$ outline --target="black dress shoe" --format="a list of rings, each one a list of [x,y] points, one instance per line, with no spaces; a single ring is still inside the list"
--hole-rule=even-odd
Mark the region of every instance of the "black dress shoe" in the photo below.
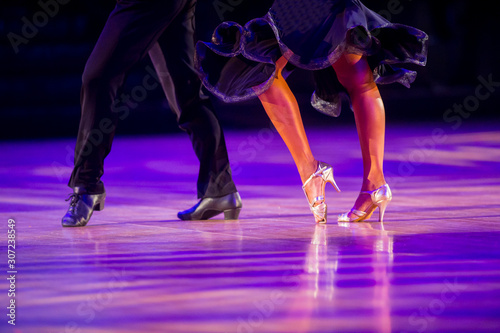
[[[75,188],[75,193],[71,194],[67,201],[71,200],[69,208],[66,214],[62,219],[62,227],[81,227],[85,226],[88,222],[94,210],[99,211],[104,210],[104,204],[106,195],[105,193],[99,194],[91,194],[79,193],[78,188]]]
[[[241,198],[238,192],[234,192],[225,196],[216,198],[202,198],[196,205],[189,209],[178,213],[178,218],[182,220],[205,220],[213,217],[221,213],[224,213],[224,220],[233,220],[238,218],[242,205]]]

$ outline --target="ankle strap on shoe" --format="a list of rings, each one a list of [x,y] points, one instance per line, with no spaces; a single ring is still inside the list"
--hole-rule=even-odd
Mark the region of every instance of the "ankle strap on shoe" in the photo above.
[[[302,187],[305,188],[306,184],[310,181],[315,177],[322,175],[324,171],[330,167],[329,165],[326,165],[319,161],[317,170],[312,174],[310,176],[304,183]]]
[[[376,203],[383,199],[391,200],[392,198],[392,193],[388,184],[387,183],[372,191],[361,191],[360,193],[364,194],[368,194],[371,196],[372,202]]]

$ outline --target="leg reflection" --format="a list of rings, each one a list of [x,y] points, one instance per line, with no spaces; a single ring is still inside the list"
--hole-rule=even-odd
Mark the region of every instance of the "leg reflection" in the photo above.
[[[356,322],[355,327],[362,331],[385,332],[391,332],[390,278],[393,260],[393,237],[383,227],[382,223],[373,224],[367,223],[338,223],[340,228],[330,225],[316,225],[310,243],[307,247],[302,273],[298,274],[298,284],[289,307],[286,311],[288,317],[297,319],[293,329],[297,332],[308,332],[320,330],[341,330]],[[317,320],[321,318],[328,318],[328,320]]]

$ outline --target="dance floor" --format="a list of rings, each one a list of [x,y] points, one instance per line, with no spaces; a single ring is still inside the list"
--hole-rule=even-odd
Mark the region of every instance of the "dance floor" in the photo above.
[[[362,165],[354,125],[323,128],[306,128],[315,157],[333,165],[341,194],[327,186],[328,225],[316,225],[308,207],[295,166],[279,136],[270,128],[225,133],[236,184],[244,203],[239,220],[179,221],[175,213],[196,204],[197,161],[186,133],[158,136],[117,137],[103,177],[107,191],[106,208],[94,214],[87,228],[62,228],[60,222],[69,204],[64,201],[70,192],[66,185],[71,169],[74,139],[0,142],[0,199],[2,268],[0,283],[0,332],[64,333],[69,332],[240,332],[500,332],[500,133],[496,124],[464,122],[460,125],[447,123],[388,125],[385,170],[395,198],[387,208],[385,222],[337,223],[337,215],[350,209],[360,189]],[[8,230],[15,230],[15,257],[12,251],[8,267]]]

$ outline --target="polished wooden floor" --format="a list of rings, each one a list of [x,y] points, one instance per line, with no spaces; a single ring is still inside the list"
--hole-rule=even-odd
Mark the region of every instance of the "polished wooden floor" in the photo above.
[[[239,220],[179,221],[175,213],[196,203],[194,188],[198,164],[185,134],[156,137],[118,137],[106,162],[105,182],[108,196],[105,210],[96,212],[86,228],[61,228],[60,221],[67,208],[65,200],[70,190],[65,186],[71,169],[74,140],[0,142],[0,205],[3,260],[0,283],[0,332],[205,332],[500,332],[500,133],[496,124],[474,124],[465,122],[457,130],[445,123],[388,126],[385,169],[394,195],[383,222],[337,223],[336,216],[351,207],[360,188],[361,166],[359,147],[354,127],[307,129],[316,158],[332,163],[341,194],[327,187],[328,225],[315,225],[299,183],[299,178],[288,152],[278,135],[270,129],[225,133],[236,184],[245,204]],[[9,218],[16,221],[16,326],[8,324],[8,311],[7,234]]]

